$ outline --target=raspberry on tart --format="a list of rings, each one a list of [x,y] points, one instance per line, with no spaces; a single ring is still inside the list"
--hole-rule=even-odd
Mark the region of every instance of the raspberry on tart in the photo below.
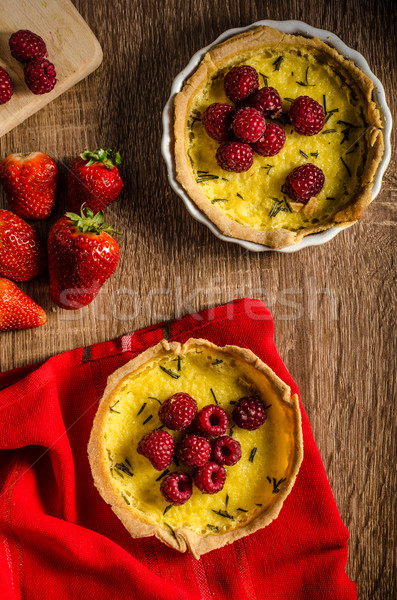
[[[239,140],[246,143],[253,143],[260,139],[265,132],[266,126],[265,118],[259,111],[251,107],[244,107],[239,110],[234,117],[232,125],[234,133]]]
[[[219,166],[224,170],[239,173],[249,170],[253,163],[253,150],[249,145],[241,142],[222,142],[220,145],[216,153],[216,160]]]
[[[259,79],[258,74],[254,68],[248,65],[243,65],[232,68],[226,75],[224,79],[224,85],[226,96],[234,102],[240,102],[246,99],[259,88]]]
[[[319,102],[308,96],[300,96],[292,102],[289,112],[289,117],[296,132],[302,135],[311,136],[320,132],[324,128],[325,117],[323,108]]]
[[[161,406],[159,412],[159,417],[162,423],[168,428],[172,430],[183,430],[191,424],[197,413],[197,403],[188,393],[179,392],[166,399]]]
[[[181,552],[188,550],[197,558],[202,554],[231,542],[267,525],[279,511],[295,480],[302,458],[302,437],[298,398],[261,360],[248,350],[233,346],[219,347],[205,340],[192,338],[185,343],[163,341],[134,358],[111,376],[95,417],[88,449],[90,463],[95,485],[133,537],[154,535],[171,547]],[[235,400],[245,396],[254,389],[272,406],[268,411],[269,426],[251,430],[238,428],[231,420]],[[182,393],[196,400],[199,411],[193,423],[183,430],[165,431],[158,413],[167,399]],[[201,423],[206,433],[192,433],[193,426]],[[267,476],[281,482],[277,490],[268,481]],[[225,497],[231,498],[225,508]]]
[[[260,398],[256,397],[243,397],[237,403],[233,411],[233,418],[236,424],[243,429],[252,430],[256,430],[265,422],[267,415],[264,404]]]
[[[275,123],[268,123],[265,131],[261,138],[253,145],[253,150],[258,154],[262,156],[275,156],[280,152],[284,145],[286,140],[286,136],[284,131],[281,126]]]
[[[179,506],[185,504],[190,498],[192,494],[192,478],[188,473],[176,472],[168,475],[163,479],[160,488],[161,493],[167,502],[168,502],[175,506]]]
[[[247,104],[262,113],[264,117],[274,119],[280,117],[282,113],[282,101],[280,95],[276,89],[270,86],[262,88],[248,98]]]
[[[289,174],[285,181],[284,188],[289,197],[295,201],[304,203],[308,202],[311,198],[316,196],[323,188],[325,180],[324,174],[320,168],[310,163],[306,163],[306,164],[296,168]]]
[[[212,138],[218,141],[225,141],[229,139],[229,134],[234,116],[236,112],[235,106],[225,103],[213,103],[207,108],[203,114],[202,120],[203,126],[207,134]]]

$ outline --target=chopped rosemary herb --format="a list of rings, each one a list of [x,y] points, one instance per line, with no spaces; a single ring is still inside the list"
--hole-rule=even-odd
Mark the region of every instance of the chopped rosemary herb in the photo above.
[[[180,371],[181,369],[181,356],[178,356],[177,359],[177,370]]]
[[[218,531],[219,529],[220,528],[211,524],[207,524],[207,528],[211,529],[209,530],[214,530]]]
[[[220,178],[225,181],[229,182],[230,180],[224,177]]]
[[[230,401],[229,404],[235,405],[237,402],[238,401]]]
[[[260,503],[256,503],[256,506],[261,507],[264,505]]]
[[[268,81],[269,77],[268,76],[263,74],[264,73],[260,73],[260,74],[263,79],[265,88],[266,87],[268,87]]]
[[[302,156],[307,159],[310,157],[304,152],[300,149],[299,151]]]
[[[339,109],[337,108],[330,111],[326,114],[324,123],[325,125],[334,113],[339,112]]]
[[[342,135],[343,133],[343,138],[341,139],[340,144],[342,144],[346,141],[349,141],[349,137],[351,129],[349,128],[347,128],[341,131]]]
[[[268,475],[267,478],[267,479],[269,483],[272,483],[271,479]]]
[[[216,198],[211,201],[212,205],[213,204],[217,202],[228,202],[228,199],[224,198]]]
[[[153,417],[152,413],[151,415],[148,416],[143,423],[143,425],[147,424]]]
[[[148,397],[148,399],[151,399],[156,401],[161,405],[162,403],[158,398],[154,397]]]
[[[220,516],[234,520],[234,517],[231,515],[225,510],[217,510],[211,509],[214,513]]]
[[[327,114],[326,101],[326,97],[324,93],[323,98],[323,105],[324,113],[325,115]]]
[[[121,414],[120,411],[115,410],[114,407],[118,404],[120,400],[117,400],[113,405],[109,407],[109,411],[112,412],[119,414]]]
[[[168,369],[161,365],[159,365],[160,369],[165,373],[171,377],[175,379],[179,379],[180,375],[177,374]]]
[[[265,410],[271,407],[272,405],[271,404],[264,407]]]
[[[124,479],[124,475],[115,467],[113,467],[113,471],[117,473],[120,477]]]
[[[146,402],[144,403],[143,403],[137,414],[137,416],[138,416],[142,413],[145,408],[147,404]]]
[[[284,97],[284,100],[292,103],[293,101],[294,103],[294,99],[290,98]]]
[[[238,193],[236,194],[239,198],[244,199],[242,195]]]
[[[166,506],[163,512],[163,516],[164,515],[174,506],[171,504],[167,506]]]
[[[214,392],[212,388],[210,388],[211,393],[216,404],[218,405],[219,403]]]
[[[273,488],[272,493],[279,493],[280,491],[279,487],[285,480],[286,482],[286,478],[283,478],[281,479],[277,482],[276,478],[273,478]]]
[[[308,77],[309,65],[306,69],[305,76],[305,81],[296,81],[297,84],[301,86],[315,87],[315,84],[309,84],[308,81]]]
[[[160,425],[157,429],[156,427],[156,430],[161,430],[166,426],[164,424]]]
[[[335,197],[326,197],[326,200],[335,200]]]
[[[219,179],[219,176],[210,174],[203,174],[196,179],[197,183],[200,183],[211,180]]]
[[[179,545],[179,543],[176,536],[174,529],[167,523],[163,521],[164,525],[166,525],[170,530],[174,538],[178,543]]]
[[[116,463],[115,465],[115,469],[116,468],[124,473],[130,477],[134,476],[133,475],[133,474],[129,468],[127,468],[129,467],[123,464],[125,463]]]
[[[223,363],[223,360],[219,359],[216,359],[215,361],[210,364],[213,365],[217,365]]]
[[[267,169],[267,175],[269,175],[272,168],[274,168],[274,165],[267,164],[266,166],[262,166],[261,168],[263,169]]]
[[[232,437],[234,432],[234,429],[232,429],[236,426],[234,425],[232,425],[229,430],[229,436]]]
[[[236,509],[241,512],[247,513],[248,511],[248,510],[241,508]]]
[[[340,159],[346,170],[349,176],[350,178],[351,176],[351,172],[348,166],[344,160],[343,157],[340,157]]]
[[[284,58],[283,56],[279,56],[272,64],[274,67],[274,71],[278,71],[280,70],[280,66]]]
[[[227,494],[226,493],[225,504],[225,508],[227,508],[228,503],[229,499],[229,495]]]
[[[130,502],[126,496],[122,493],[121,492],[121,497],[123,498],[127,505],[130,505]]]
[[[274,204],[272,208],[269,213],[269,217],[275,217],[280,211],[283,212],[291,212],[292,214],[292,210],[290,205],[285,196],[281,200],[277,198],[272,198],[273,201],[274,199]]]
[[[196,122],[201,122],[201,119],[197,117],[193,117],[189,127],[189,128],[191,131],[193,127]]]
[[[249,458],[249,462],[253,463],[255,455],[257,451],[257,448],[255,447],[251,450]]]
[[[127,463],[128,466],[132,468],[132,466],[129,460],[127,459],[129,458],[125,458],[125,461],[123,462]]]
[[[318,152],[314,152],[309,154],[311,155],[311,156],[315,158],[318,158],[319,154]]]
[[[210,171],[206,171],[198,170],[197,173],[202,174],[208,174],[209,172]]]
[[[161,473],[155,481],[159,481],[169,473],[169,469],[167,468],[166,470]]]
[[[338,124],[346,125],[348,127],[352,128],[356,128],[359,127],[355,125],[350,123],[351,122],[347,122],[342,120],[338,120],[337,123]]]
[[[326,129],[328,130],[324,130],[320,133],[325,134],[332,133],[336,132],[336,129]]]

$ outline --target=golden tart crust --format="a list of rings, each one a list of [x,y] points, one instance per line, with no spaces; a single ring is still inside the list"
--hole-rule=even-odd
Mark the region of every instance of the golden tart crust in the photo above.
[[[88,446],[88,456],[95,485],[100,493],[133,537],[155,536],[169,546],[181,552],[188,550],[198,559],[202,554],[221,547],[264,527],[277,517],[284,501],[293,487],[303,456],[303,445],[299,401],[296,394],[291,396],[290,388],[277,377],[273,371],[249,350],[233,346],[218,347],[206,340],[191,338],[184,344],[164,340],[144,352],[119,369],[108,378],[107,386],[95,417]],[[112,476],[112,456],[118,443],[125,450],[125,431],[129,426],[122,414],[127,409],[121,394],[124,390],[131,397],[145,373],[153,379],[163,373],[157,366],[171,364],[175,371],[177,356],[188,365],[200,365],[206,361],[207,368],[215,369],[215,378],[222,379],[222,366],[225,361],[226,381],[231,368],[235,370],[236,376],[248,396],[253,386],[263,401],[271,400],[274,419],[269,415],[264,425],[254,432],[239,429],[238,434],[262,436],[264,443],[268,444],[268,460],[282,466],[284,478],[279,475],[278,489],[274,493],[265,475],[259,480],[255,478],[256,488],[252,487],[252,503],[258,500],[257,493],[266,487],[267,504],[255,504],[249,511],[235,512],[235,520],[223,519],[215,514],[211,508],[213,501],[223,509],[226,484],[223,491],[213,495],[201,494],[195,487],[196,500],[195,527],[191,527],[176,511],[177,523],[170,526],[168,516],[158,518],[142,507],[138,497],[134,503],[133,492],[138,473],[140,456],[133,447],[127,462],[135,477],[121,478]],[[159,473],[149,465],[151,470],[148,494],[156,494],[162,516],[165,502],[160,493],[157,477]],[[247,455],[241,472],[236,472],[234,484],[237,494],[248,468],[252,468],[255,463],[247,462]],[[202,533],[196,519],[204,520],[203,529],[208,527],[209,516],[201,516],[204,512],[212,516],[219,524]],[[197,384],[197,375],[192,367],[186,376]],[[147,430],[137,432],[139,438],[158,426],[153,418],[153,425]],[[165,376],[169,386],[177,385],[176,380]],[[137,415],[136,409],[143,398],[137,398],[138,405],[133,405],[133,416]],[[238,467],[239,463],[228,469],[227,481],[233,469]],[[193,497],[183,507],[172,507],[177,511],[189,505]],[[127,479],[130,491],[122,489]],[[165,390],[166,397],[177,388]],[[247,374],[240,380],[240,368]],[[121,437],[114,437],[115,425]],[[262,469],[260,457],[255,469]],[[203,405],[214,402],[206,399]],[[245,440],[240,438],[243,450]],[[262,448],[258,445],[257,457]],[[178,519],[184,522],[178,525]],[[153,510],[158,511],[155,504]]]
[[[300,242],[304,236],[326,230],[335,225],[347,226],[353,223],[362,217],[372,198],[373,180],[383,155],[384,145],[382,130],[382,123],[378,107],[372,98],[373,82],[351,61],[346,59],[334,49],[318,39],[286,34],[266,26],[260,26],[252,30],[238,35],[211,49],[204,57],[196,71],[185,83],[183,88],[175,97],[174,139],[174,155],[177,180],[196,204],[217,226],[221,232],[229,236],[262,244],[275,248],[281,248]],[[362,169],[358,189],[345,205],[323,220],[319,219],[311,220],[306,226],[295,230],[284,227],[266,230],[249,226],[229,217],[216,203],[211,203],[196,181],[188,154],[189,138],[189,119],[195,98],[204,88],[208,82],[220,72],[229,70],[235,60],[263,49],[275,49],[279,52],[291,50],[305,50],[330,63],[335,71],[352,86],[362,105],[365,120],[367,152]],[[300,95],[311,95],[311,87],[302,87]],[[313,206],[304,213],[312,217]],[[270,163],[275,162],[276,157],[268,157]],[[283,90],[279,87],[278,92],[283,98]],[[217,101],[230,102],[226,97]],[[228,178],[228,172],[223,172]],[[285,101],[282,109],[286,108]]]

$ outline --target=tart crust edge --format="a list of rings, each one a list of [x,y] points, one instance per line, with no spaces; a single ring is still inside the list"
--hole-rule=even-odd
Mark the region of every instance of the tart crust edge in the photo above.
[[[291,396],[290,389],[277,375],[250,350],[230,345],[219,347],[204,339],[191,338],[185,343],[162,341],[140,354],[110,375],[107,381],[107,385],[95,416],[88,445],[88,457],[95,486],[103,499],[107,502],[133,538],[155,536],[167,545],[181,552],[188,550],[197,559],[203,554],[231,543],[267,525],[278,516],[284,501],[292,489],[303,458],[303,441],[298,394]],[[127,506],[115,491],[110,479],[108,460],[103,442],[103,434],[109,407],[113,400],[113,396],[122,380],[128,375],[152,361],[172,353],[177,356],[199,347],[205,347],[233,354],[253,366],[265,375],[282,403],[286,404],[292,411],[293,418],[294,452],[286,485],[282,489],[268,512],[260,513],[245,525],[237,529],[232,529],[222,534],[210,534],[202,536],[182,527],[172,530],[142,519],[142,515],[131,506]]]
[[[237,35],[214,47],[206,54],[193,74],[184,84],[183,88],[174,98],[174,155],[176,178],[201,211],[205,213],[221,232],[227,236],[263,244],[273,248],[282,248],[300,242],[305,236],[327,230],[335,225],[349,226],[361,218],[372,199],[373,180],[383,156],[384,150],[381,115],[376,103],[372,99],[373,81],[357,67],[354,62],[345,58],[336,50],[317,38],[307,38],[297,35],[285,34],[267,26],[259,26],[253,30]],[[190,168],[186,145],[187,140],[186,129],[187,119],[193,99],[209,77],[215,73],[225,60],[238,56],[242,52],[259,49],[265,45],[273,45],[296,48],[303,47],[318,50],[331,57],[353,81],[362,98],[369,126],[372,130],[369,136],[369,150],[361,177],[362,185],[351,201],[334,215],[322,223],[296,231],[283,228],[276,230],[260,230],[237,223],[209,201],[197,186]]]

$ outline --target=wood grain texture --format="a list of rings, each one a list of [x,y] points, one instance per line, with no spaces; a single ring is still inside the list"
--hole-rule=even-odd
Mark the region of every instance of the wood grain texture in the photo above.
[[[1,157],[13,151],[40,150],[66,162],[85,146],[118,145],[124,157],[122,171],[126,186],[119,200],[107,213],[107,220],[124,233],[119,268],[92,305],[74,314],[51,306],[45,275],[22,286],[50,314],[47,325],[39,330],[1,334],[0,359],[2,370],[42,360],[57,352],[105,340],[152,323],[243,296],[261,298],[270,309],[275,319],[275,340],[280,353],[298,385],[341,515],[351,534],[347,572],[356,581],[360,600],[387,600],[396,596],[395,566],[396,526],[396,371],[395,300],[397,176],[395,152],[380,193],[359,224],[343,232],[326,246],[308,248],[296,254],[250,254],[238,246],[223,243],[189,216],[178,197],[169,188],[160,153],[161,113],[174,76],[185,66],[192,54],[232,26],[242,26],[263,18],[301,20],[332,31],[367,58],[372,70],[383,81],[394,116],[396,107],[396,13],[392,2],[319,0],[314,4],[301,1],[187,0],[183,1],[121,0],[94,3],[87,0],[74,2],[97,36],[107,57],[99,70],[0,140]],[[40,229],[44,234],[64,209],[64,166],[56,212]],[[3,196],[0,205],[7,207]]]
[[[0,33],[0,64],[9,74],[13,83],[14,93],[10,101],[0,107],[0,136],[6,133],[84,78],[98,67],[102,59],[102,50],[96,38],[87,24],[69,0],[1,0]],[[56,66],[57,84],[49,94],[34,95],[27,87],[24,81],[23,66],[11,56],[8,42],[10,34],[19,29],[29,29],[42,36],[46,44],[49,59]]]

